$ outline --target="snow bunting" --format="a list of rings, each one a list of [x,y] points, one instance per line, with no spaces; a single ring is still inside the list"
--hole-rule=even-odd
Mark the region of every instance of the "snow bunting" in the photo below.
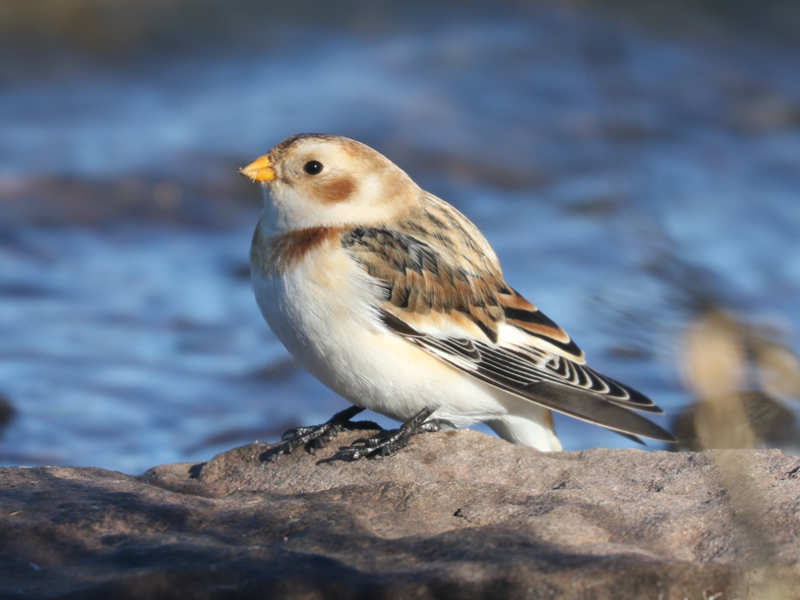
[[[554,428],[552,410],[617,431],[632,438],[638,435],[671,442],[674,436],[632,410],[662,412],[648,397],[586,366],[583,353],[572,339],[557,325],[506,283],[496,254],[476,226],[450,204],[420,188],[404,171],[372,148],[349,138],[320,134],[301,134],[288,138],[240,171],[266,188],[265,211],[256,228],[250,254],[254,290],[261,313],[288,350],[321,381],[355,405],[322,425],[289,431],[274,452],[288,452],[303,444],[310,450],[325,443],[350,424],[349,419],[365,407],[405,423],[399,430],[385,431],[339,451],[342,458],[386,455],[405,445],[410,435],[444,426],[462,428],[483,420],[503,439],[549,452],[562,449]]]

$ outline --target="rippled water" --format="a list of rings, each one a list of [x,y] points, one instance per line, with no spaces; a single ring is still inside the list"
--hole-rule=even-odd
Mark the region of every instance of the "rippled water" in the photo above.
[[[594,366],[645,391],[673,414],[690,401],[678,378],[676,338],[699,302],[714,301],[753,321],[770,323],[797,352],[800,315],[800,81],[795,53],[726,39],[678,41],[654,37],[628,26],[567,10],[506,8],[502,11],[425,20],[387,35],[345,35],[316,26],[284,34],[293,42],[259,52],[185,57],[115,69],[97,67],[66,79],[32,80],[0,89],[0,198],[9,218],[0,221],[0,389],[17,411],[0,440],[0,461],[15,464],[61,463],[94,465],[135,472],[162,462],[203,459],[238,443],[272,438],[292,423],[321,421],[345,404],[292,363],[259,316],[246,275],[247,252],[259,200],[257,190],[237,181],[236,168],[294,131],[326,131],[358,138],[385,152],[425,187],[452,202],[480,226],[497,250],[510,282],[574,335]],[[566,419],[557,422],[567,448],[628,445],[619,436]]]

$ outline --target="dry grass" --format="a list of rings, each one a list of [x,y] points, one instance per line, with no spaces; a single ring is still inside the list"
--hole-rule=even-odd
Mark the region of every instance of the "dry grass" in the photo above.
[[[698,400],[694,413],[694,427],[699,445],[704,448],[755,448],[762,442],[745,403],[746,391],[753,378],[764,388],[782,395],[797,395],[800,378],[800,361],[786,349],[772,343],[766,338],[721,312],[712,310],[696,319],[685,332],[682,370],[688,387]],[[722,450],[714,453],[718,473],[730,501],[730,518],[741,554],[748,557],[750,567],[743,570],[739,584],[739,593],[743,598],[781,600],[795,597],[800,582],[775,565],[776,548],[766,533],[762,520],[765,504],[750,477],[751,468],[739,453]]]

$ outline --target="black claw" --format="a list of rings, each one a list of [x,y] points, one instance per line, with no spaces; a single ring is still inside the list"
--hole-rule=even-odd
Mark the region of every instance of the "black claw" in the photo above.
[[[354,461],[363,458],[373,458],[390,456],[406,446],[412,436],[425,432],[438,431],[440,426],[436,421],[426,422],[434,410],[426,408],[404,423],[400,428],[391,430],[382,430],[370,437],[357,439],[351,445],[340,448],[336,455],[324,462],[329,462],[337,460]]]
[[[263,453],[260,458],[264,461],[272,461],[281,455],[290,453],[300,446],[304,446],[305,450],[311,454],[315,454],[317,450],[325,446],[336,437],[338,433],[346,429],[361,429],[377,427],[373,422],[359,422],[353,423],[349,420],[364,409],[355,405],[335,414],[331,419],[321,425],[300,427],[283,432],[281,441]]]

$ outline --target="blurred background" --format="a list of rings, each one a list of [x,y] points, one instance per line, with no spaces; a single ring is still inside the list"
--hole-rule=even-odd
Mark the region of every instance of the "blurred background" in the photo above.
[[[347,405],[295,364],[262,321],[249,286],[248,248],[261,203],[259,191],[238,175],[236,170],[293,132],[319,131],[352,136],[382,151],[427,189],[452,202],[482,228],[503,262],[508,281],[572,334],[594,367],[647,393],[668,411],[658,422],[680,433],[683,449],[710,446],[773,446],[800,453],[796,418],[800,390],[800,4],[792,0],[672,2],[621,0],[497,2],[268,2],[261,0],[3,0],[0,17],[0,463],[94,465],[136,474],[158,463],[204,459],[252,439],[275,440],[286,427],[321,422]],[[557,419],[565,448],[628,447],[627,439],[573,420]]]

